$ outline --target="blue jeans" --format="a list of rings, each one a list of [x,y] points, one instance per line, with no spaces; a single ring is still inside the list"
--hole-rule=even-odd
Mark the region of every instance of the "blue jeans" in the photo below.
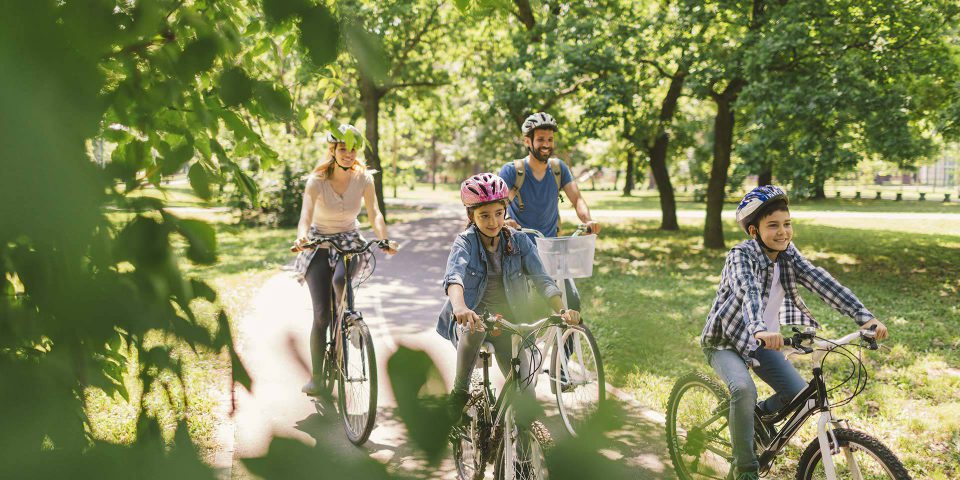
[[[759,467],[754,448],[754,413],[758,395],[756,386],[743,359],[734,350],[717,350],[707,349],[705,353],[710,364],[727,386],[730,392],[730,403],[729,422],[734,461],[739,471],[756,471]],[[758,377],[774,389],[776,393],[762,402],[759,406],[764,413],[772,413],[783,407],[805,388],[808,384],[781,352],[761,349],[757,351],[756,358],[761,364],[753,369]]]

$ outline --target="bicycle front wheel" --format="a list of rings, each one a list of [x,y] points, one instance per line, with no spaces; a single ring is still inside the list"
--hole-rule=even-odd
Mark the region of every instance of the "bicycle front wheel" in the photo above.
[[[551,364],[551,388],[555,395],[561,418],[566,429],[572,435],[576,436],[576,430],[596,412],[605,400],[605,381],[602,361],[596,341],[587,327],[582,325],[566,328],[559,339],[557,347],[553,349]]]
[[[341,334],[341,352],[338,387],[338,406],[348,439],[355,445],[362,445],[369,437],[375,423],[377,402],[377,365],[372,338],[366,325],[360,318],[345,324]]]
[[[699,372],[693,372],[680,379],[675,385],[668,400],[667,411],[667,443],[676,474],[681,480],[734,478],[734,468],[728,421],[729,403],[727,389],[707,375]]]
[[[539,421],[532,422],[528,428],[517,425],[512,409],[505,415],[503,436],[499,446],[496,458],[494,473],[495,480],[542,480],[548,478],[545,452],[552,446],[552,438],[546,427]]]
[[[485,393],[479,389],[474,389],[467,403],[467,424],[457,425],[453,428],[450,437],[455,466],[456,465],[459,480],[476,480],[483,479],[488,456],[485,451],[489,442],[490,430],[489,423],[484,420],[484,416],[490,409],[489,402]]]
[[[907,480],[911,478],[902,463],[889,449],[876,439],[862,432],[849,429],[838,428],[831,430],[839,445],[839,449],[831,442],[830,448],[837,479],[849,479],[878,480],[882,479]],[[815,438],[807,447],[800,459],[796,479],[804,480],[827,479],[819,441]]]

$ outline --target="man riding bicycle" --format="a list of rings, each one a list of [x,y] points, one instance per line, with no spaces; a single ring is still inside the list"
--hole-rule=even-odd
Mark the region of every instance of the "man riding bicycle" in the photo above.
[[[499,175],[510,188],[506,225],[515,228],[525,228],[538,230],[547,237],[557,237],[559,232],[559,203],[562,191],[573,204],[578,217],[592,233],[599,234],[602,225],[592,220],[589,209],[567,165],[560,159],[552,156],[555,144],[555,137],[558,127],[556,120],[548,113],[541,112],[530,115],[521,126],[524,143],[528,153],[526,157],[506,163],[501,169]],[[580,296],[572,282],[566,282],[568,306],[579,311],[580,305]]]

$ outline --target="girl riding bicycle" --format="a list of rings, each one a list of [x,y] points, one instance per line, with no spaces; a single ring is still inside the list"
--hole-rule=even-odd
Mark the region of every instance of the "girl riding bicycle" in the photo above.
[[[371,226],[377,238],[383,240],[388,238],[386,224],[379,209],[372,174],[357,157],[357,152],[364,143],[362,134],[352,125],[341,125],[336,132],[330,131],[327,136],[328,154],[316,167],[306,182],[296,242],[298,248],[320,235],[337,235],[341,248],[348,249],[363,245],[364,241],[358,231],[359,223],[357,219],[363,199]],[[295,262],[295,274],[300,283],[307,282],[313,306],[313,323],[310,340],[312,367],[312,378],[301,390],[309,395],[319,395],[327,341],[327,333],[331,320],[332,290],[336,292],[336,298],[340,298],[344,285],[344,266],[335,250],[322,248],[301,250]],[[391,255],[397,252],[392,246],[384,250]]]
[[[555,283],[545,272],[534,245],[528,236],[504,225],[508,188],[505,182],[496,174],[484,173],[469,178],[462,183],[460,193],[467,212],[468,226],[454,241],[447,263],[443,286],[448,298],[439,316],[437,332],[457,348],[457,364],[452,399],[454,412],[460,413],[466,401],[469,381],[483,342],[487,341],[493,344],[498,366],[506,377],[510,367],[511,345],[509,335],[487,336],[478,311],[501,315],[511,321],[525,321],[530,314],[529,278],[540,294],[547,299],[554,312],[558,312],[567,323],[575,325],[580,323],[579,313],[574,310],[564,310],[559,289]],[[530,355],[522,355],[520,370],[522,378],[532,375]]]
[[[864,330],[876,325],[876,340],[886,339],[887,329],[853,294],[825,271],[809,262],[792,243],[793,231],[786,192],[775,186],[759,186],[744,196],[735,215],[740,226],[753,239],[738,244],[728,254],[715,299],[701,337],[701,345],[711,366],[724,381],[730,392],[729,426],[735,464],[741,480],[758,478],[758,463],[753,446],[755,409],[764,415],[776,412],[808,385],[787,359],[778,352],[784,342],[780,330],[781,323],[819,327],[797,292],[798,283],[816,294],[838,311],[854,319]],[[775,390],[775,394],[757,405],[757,390],[747,366],[752,365],[755,373]]]

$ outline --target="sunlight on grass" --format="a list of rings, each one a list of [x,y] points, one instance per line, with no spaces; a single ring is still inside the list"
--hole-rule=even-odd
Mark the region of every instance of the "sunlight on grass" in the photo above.
[[[891,328],[890,352],[865,352],[864,358],[870,378],[865,392],[839,411],[852,425],[877,436],[896,451],[916,478],[957,478],[960,474],[960,371],[955,368],[960,362],[960,320],[957,297],[960,286],[960,247],[957,236],[903,233],[889,230],[842,228],[804,223],[798,227],[797,244],[802,252],[857,293],[861,300]],[[702,250],[700,222],[682,223],[680,232],[661,232],[656,221],[640,221],[606,227],[598,243],[594,277],[578,281],[586,306],[584,313],[600,344],[611,382],[628,388],[641,402],[663,411],[674,380],[692,369],[710,371],[697,341],[715,293],[726,252]],[[852,321],[829,308],[812,293],[802,289],[801,294],[828,336],[843,335],[856,327]],[[772,475],[791,475],[789,468],[815,433],[808,424]],[[848,367],[836,360],[829,360],[825,368],[835,384]],[[729,247],[741,240],[742,234],[729,225],[725,233]],[[799,361],[798,369],[809,377],[809,362]],[[910,221],[910,229],[924,230],[924,222]],[[759,381],[761,394],[772,392]]]
[[[280,272],[280,266],[294,258],[286,248],[295,235],[294,229],[251,228],[214,222],[218,233],[219,261],[210,267],[190,264],[182,253],[180,266],[186,276],[196,276],[208,282],[219,295],[214,305],[202,300],[195,300],[192,305],[200,323],[214,334],[216,327],[216,313],[223,307],[233,324],[244,313],[256,292],[269,277]],[[178,421],[186,419],[190,435],[204,457],[209,458],[216,452],[217,430],[226,419],[226,410],[229,406],[230,359],[218,352],[200,350],[196,353],[183,345],[172,344],[161,338],[147,338],[147,345],[164,344],[171,348],[171,355],[184,364],[183,386],[174,378],[161,378],[162,387],[148,392],[146,399],[147,410],[159,419],[166,439],[171,442]],[[118,396],[111,398],[100,390],[91,388],[86,391],[86,409],[91,421],[93,438],[128,444],[135,439],[135,405],[142,400],[143,387],[138,380],[139,363],[133,358],[129,363],[126,379],[130,396],[129,402]],[[181,237],[175,237],[174,246],[182,251],[186,246]]]

